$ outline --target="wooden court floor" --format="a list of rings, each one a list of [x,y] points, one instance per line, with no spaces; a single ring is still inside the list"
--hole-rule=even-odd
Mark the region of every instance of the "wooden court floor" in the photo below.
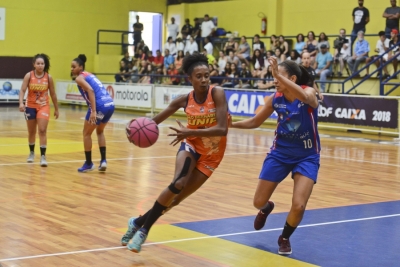
[[[76,171],[84,162],[82,138],[83,118],[87,111],[63,106],[58,120],[51,119],[48,129],[47,168],[39,167],[39,144],[37,139],[35,164],[25,163],[28,153],[27,132],[23,114],[19,112],[17,107],[0,108],[0,264],[4,267],[49,266],[256,266],[260,259],[226,249],[224,258],[232,257],[234,263],[219,260],[219,256],[195,239],[180,242],[175,246],[166,245],[169,240],[187,238],[170,228],[171,224],[255,215],[257,211],[251,206],[260,168],[273,139],[273,130],[229,130],[227,151],[223,161],[214,174],[200,190],[168,213],[160,218],[141,253],[136,255],[120,247],[120,239],[125,230],[128,218],[142,214],[152,206],[160,191],[168,185],[172,178],[177,147],[171,147],[168,126],[176,124],[170,119],[160,126],[160,138],[154,146],[146,149],[140,149],[127,142],[124,131],[125,123],[136,115],[116,112],[106,129],[108,168],[106,173],[93,172],[81,174]],[[318,180],[308,205],[308,210],[398,200],[400,196],[400,146],[390,138],[356,135],[346,135],[342,133],[325,132],[322,136],[321,166]],[[274,213],[289,212],[293,182],[288,177],[278,188],[272,198],[276,205]],[[305,266],[295,260],[287,261],[280,256],[270,253],[275,263],[261,266]],[[99,160],[99,153],[94,134],[93,158],[97,165]]]

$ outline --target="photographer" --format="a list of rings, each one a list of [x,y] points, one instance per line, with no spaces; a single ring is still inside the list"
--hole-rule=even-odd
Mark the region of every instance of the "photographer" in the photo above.
[[[337,73],[339,77],[341,77],[343,72],[344,64],[351,55],[350,42],[349,38],[346,37],[346,30],[342,28],[340,30],[338,38],[334,41],[334,46],[335,50],[334,55],[334,61],[335,63],[339,62],[340,66],[340,71]]]

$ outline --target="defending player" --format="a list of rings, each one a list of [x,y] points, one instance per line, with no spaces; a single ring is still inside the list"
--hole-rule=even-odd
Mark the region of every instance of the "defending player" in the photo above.
[[[272,147],[263,164],[254,198],[254,206],[260,210],[254,222],[255,229],[259,231],[265,224],[266,218],[274,208],[274,203],[269,199],[279,183],[291,172],[294,183],[292,206],[287,218],[283,231],[278,240],[279,249],[277,253],[287,255],[292,253],[289,238],[301,221],[309,198],[316,180],[320,164],[320,142],[317,128],[318,108],[318,101],[314,88],[308,87],[310,77],[306,69],[292,61],[284,61],[278,65],[276,59],[272,57],[268,60],[271,63],[274,81],[277,92],[269,97],[261,111],[252,118],[238,122],[232,123],[231,128],[251,129],[259,127],[275,110],[278,115],[278,123]]]
[[[34,152],[36,136],[36,131],[38,128],[40,143],[40,150],[41,154],[40,165],[46,168],[48,164],[46,159],[47,137],[47,128],[50,116],[49,91],[55,109],[54,114],[55,118],[57,119],[59,115],[57,97],[54,88],[54,83],[52,77],[48,72],[50,67],[49,57],[45,54],[36,54],[33,59],[33,67],[34,69],[25,75],[21,88],[19,96],[19,110],[25,113],[25,117],[27,121],[28,134],[28,138],[30,153],[27,159],[28,164],[34,162]],[[24,105],[24,98],[27,88],[28,90],[26,105]]]
[[[84,124],[83,137],[85,156],[86,160],[82,167],[78,169],[78,172],[86,172],[94,170],[95,167],[92,161],[92,157],[91,153],[92,147],[92,140],[91,135],[96,128],[96,130],[101,157],[101,160],[98,169],[100,171],[105,171],[107,167],[106,154],[106,142],[104,134],[104,130],[114,111],[114,103],[112,98],[108,93],[102,84],[95,75],[85,71],[86,55],[80,55],[71,62],[71,74],[76,83],[81,94],[86,101],[88,106],[88,109]]]
[[[178,121],[179,129],[169,127],[177,133],[168,135],[177,137],[170,144],[175,145],[181,142],[176,158],[175,173],[171,184],[162,191],[152,208],[145,214],[138,218],[130,218],[128,222],[128,229],[121,241],[122,245],[128,245],[128,249],[134,252],[140,252],[141,246],[145,241],[151,227],[160,216],[200,188],[218,166],[222,160],[225,151],[227,139],[227,104],[225,94],[222,88],[209,86],[210,75],[207,58],[201,53],[184,58],[182,69],[189,77],[194,89],[187,95],[181,96],[172,101],[170,106],[152,119],[158,124],[162,122],[181,108],[184,108],[187,118],[187,128]]]

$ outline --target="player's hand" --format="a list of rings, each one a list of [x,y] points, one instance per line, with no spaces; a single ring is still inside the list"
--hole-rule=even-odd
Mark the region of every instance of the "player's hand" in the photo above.
[[[26,109],[24,104],[20,104],[19,109],[20,112],[25,112]]]
[[[169,144],[174,146],[184,139],[189,136],[189,133],[187,128],[182,125],[180,121],[176,120],[178,124],[180,127],[180,129],[175,128],[173,127],[169,127],[170,129],[175,131],[177,133],[172,134],[168,134],[168,136],[176,136],[176,138]]]
[[[92,124],[96,124],[97,120],[96,116],[96,112],[94,112],[92,111],[89,118],[89,123]]]
[[[129,142],[132,143],[131,138],[130,140],[131,130],[130,126],[133,121],[135,121],[135,119],[133,119],[129,121],[126,125],[125,132],[126,132],[126,136]]]
[[[272,73],[273,77],[277,77],[278,75],[278,63],[276,58],[274,57],[269,57],[268,60],[272,68]]]
[[[54,113],[55,119],[58,119],[59,115],[59,111],[57,110],[56,109]]]
[[[229,113],[228,116],[228,128],[232,128],[233,124],[232,119],[232,117]]]
[[[322,102],[324,98],[324,95],[321,93],[319,93],[319,98]]]

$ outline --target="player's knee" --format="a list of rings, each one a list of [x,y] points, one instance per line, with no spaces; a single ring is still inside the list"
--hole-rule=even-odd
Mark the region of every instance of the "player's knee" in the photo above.
[[[98,135],[102,135],[104,133],[104,129],[96,129],[96,134]]]
[[[38,132],[38,134],[41,136],[45,136],[46,134],[46,129],[40,129],[39,127]]]
[[[305,203],[301,202],[293,202],[292,204],[291,211],[296,214],[302,216],[304,214],[306,206]]]
[[[254,207],[257,209],[261,209],[265,206],[266,202],[263,200],[259,198],[254,198],[253,203]]]
[[[171,192],[175,194],[179,194],[183,188],[183,184],[179,181],[178,181],[171,183],[168,187],[168,188]]]

